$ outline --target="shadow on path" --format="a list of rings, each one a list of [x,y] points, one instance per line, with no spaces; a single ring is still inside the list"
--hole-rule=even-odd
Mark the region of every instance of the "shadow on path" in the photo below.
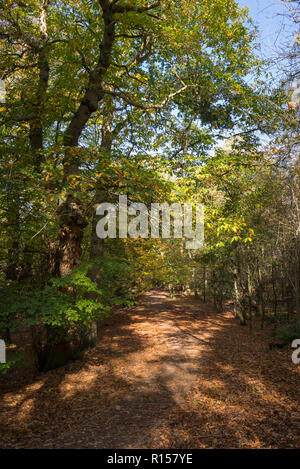
[[[1,398],[0,448],[143,448],[262,447],[294,447],[299,446],[299,395],[295,394],[299,386],[299,376],[292,367],[288,352],[276,351],[269,353],[267,347],[268,331],[257,331],[251,336],[247,328],[240,327],[228,310],[218,315],[212,307],[187,298],[171,298],[161,290],[143,294],[137,306],[119,310],[101,325],[99,344],[85,354],[83,359],[39,376],[32,382],[3,392]]]

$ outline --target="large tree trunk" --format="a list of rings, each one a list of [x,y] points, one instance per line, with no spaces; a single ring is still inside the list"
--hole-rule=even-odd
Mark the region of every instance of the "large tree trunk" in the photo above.
[[[60,225],[58,248],[59,262],[59,275],[63,277],[75,269],[79,265],[82,251],[82,241],[85,227],[87,226],[87,220],[74,196],[68,194],[66,201],[61,204],[58,210]]]
[[[100,46],[100,51],[98,61],[94,69],[90,71],[89,82],[85,93],[65,132],[64,137],[65,156],[64,163],[64,178],[66,185],[70,178],[78,176],[81,161],[74,149],[79,146],[79,140],[84,129],[88,121],[94,112],[98,110],[99,102],[103,100],[104,95],[102,87],[102,83],[110,64],[112,49],[115,37],[115,20],[112,6],[107,0],[101,0],[102,14],[104,21],[104,31],[102,40]],[[66,199],[60,206],[58,210],[58,214],[60,227],[59,238],[59,272],[62,277],[77,267],[79,263],[81,254],[81,245],[84,229],[87,223],[79,203],[74,194],[68,193]]]

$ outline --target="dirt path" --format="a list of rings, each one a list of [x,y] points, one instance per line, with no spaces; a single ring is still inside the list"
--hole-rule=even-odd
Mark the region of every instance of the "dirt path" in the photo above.
[[[128,382],[132,384],[130,393],[116,404],[101,411],[80,424],[77,428],[65,433],[50,443],[47,447],[124,448],[140,448],[146,443],[149,433],[158,427],[176,403],[183,405],[187,393],[196,378],[203,355],[203,345],[212,333],[197,327],[197,314],[201,314],[197,306],[181,299],[171,299],[167,293],[156,291],[152,291],[144,295],[139,304],[130,315],[130,323],[124,327],[117,324],[108,327],[103,334],[102,340],[109,334],[108,340],[114,340],[118,349],[122,350],[122,343],[127,342],[128,347],[133,339],[133,349],[129,350],[118,362],[118,366],[124,366],[124,372]],[[138,347],[137,342],[144,345]],[[135,338],[131,337],[134,330]]]
[[[247,327],[241,327],[228,310],[218,315],[211,306],[187,298],[171,298],[165,292],[153,291],[142,296],[138,305],[118,311],[109,319],[102,322],[99,345],[86,352],[83,358],[58,369],[20,382],[20,378],[0,386],[0,447],[5,448],[197,448],[236,447],[241,448],[300,447],[300,413],[299,408],[300,368],[292,364],[289,350],[269,350],[270,331],[255,327],[252,336]]]

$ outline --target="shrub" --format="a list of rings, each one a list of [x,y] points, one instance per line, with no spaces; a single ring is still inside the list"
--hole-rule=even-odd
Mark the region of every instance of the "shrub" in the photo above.
[[[300,338],[300,324],[299,322],[296,322],[284,325],[283,325],[276,328],[274,332],[274,337],[285,345],[287,345],[291,343],[294,339]]]

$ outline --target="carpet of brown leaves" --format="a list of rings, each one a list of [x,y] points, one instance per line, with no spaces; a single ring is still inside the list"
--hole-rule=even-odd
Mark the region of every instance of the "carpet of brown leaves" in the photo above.
[[[270,332],[268,328],[262,331],[256,324],[252,334],[234,319],[229,309],[217,315],[212,307],[187,298],[169,298],[164,292],[150,292],[142,297],[137,306],[117,312],[102,324],[99,345],[85,353],[83,359],[41,375],[25,374],[13,374],[0,384],[0,448],[7,448],[215,448],[300,448],[300,368],[291,362],[291,350],[269,349]]]

